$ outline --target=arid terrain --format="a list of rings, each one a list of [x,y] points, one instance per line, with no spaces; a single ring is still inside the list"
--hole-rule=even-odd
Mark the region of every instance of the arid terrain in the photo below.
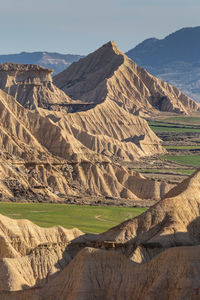
[[[0,65],[0,202],[20,202],[50,205],[56,203],[92,206],[116,206],[124,222],[108,230],[88,230],[86,234],[79,229],[67,229],[61,226],[46,228],[40,227],[28,220],[20,219],[19,211],[7,211],[11,218],[0,214],[0,266],[1,270],[0,283],[0,298],[7,299],[97,300],[152,299],[187,299],[196,300],[200,298],[199,275],[199,243],[200,171],[196,170],[200,164],[199,154],[200,132],[200,105],[173,86],[153,76],[137,65],[118,49],[114,42],[109,42],[52,78],[52,70],[40,66],[9,63]],[[124,215],[120,210],[123,206],[139,208],[141,215],[127,211]],[[101,222],[110,222],[99,213],[93,217]],[[35,213],[34,220],[40,221],[41,215],[32,209],[30,215]],[[102,232],[99,234],[92,234],[88,232]],[[85,208],[85,214],[91,214]],[[26,210],[25,205],[21,211]],[[112,220],[109,227],[113,226]]]
[[[174,113],[190,114],[199,112],[199,104],[183,94],[176,88],[157,79],[138,66],[119,50],[114,42],[110,42],[89,55],[73,64],[65,71],[54,77],[54,84],[51,77],[52,71],[38,66],[6,63],[1,66],[0,70],[1,78],[0,82],[1,118],[1,194],[2,200],[8,200],[13,198],[34,199],[41,201],[65,201],[69,196],[82,198],[86,197],[108,197],[130,199],[135,205],[135,201],[150,200],[156,201],[162,198],[167,191],[173,187],[174,183],[146,178],[134,170],[126,167],[124,162],[137,163],[141,158],[164,155],[168,152],[162,145],[162,141],[152,130],[145,119],[139,116],[144,116],[148,119],[164,111]]]
[[[57,299],[61,300],[82,299],[191,299],[197,300],[200,296],[199,279],[199,195],[200,188],[199,183],[199,170],[197,172],[170,191],[165,198],[152,207],[148,211],[137,217],[129,220],[99,235],[85,234],[77,229],[67,230],[61,227],[56,227],[49,229],[40,228],[28,221],[22,220],[17,221],[1,216],[1,263],[0,294],[3,299]]]

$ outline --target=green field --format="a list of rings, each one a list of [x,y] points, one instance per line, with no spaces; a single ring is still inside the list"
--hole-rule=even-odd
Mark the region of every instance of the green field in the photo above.
[[[200,129],[198,125],[197,127],[197,121],[198,119],[200,123],[200,118],[186,117],[173,117],[165,119],[162,121],[148,121],[148,123],[152,130],[158,133],[163,132],[173,132],[190,133],[194,132],[195,133],[200,133]],[[194,121],[192,123],[192,120],[196,120]],[[183,121],[182,122],[182,123],[179,122]],[[190,123],[189,121],[190,119]]]
[[[163,119],[163,122],[174,122],[172,123],[176,122],[183,123],[196,124],[200,124],[200,117],[184,116],[172,116],[174,117],[169,117],[165,119]]]
[[[26,219],[30,220],[36,224],[43,227],[52,227],[50,226],[60,225],[66,228],[71,228],[76,227],[86,233],[100,233],[122,222],[127,219],[132,218],[146,211],[146,208],[120,207],[113,207],[109,206],[105,207],[89,206],[80,206],[60,204],[44,204],[28,203],[30,204],[22,203],[0,203],[0,213],[14,219]]]
[[[200,167],[200,156],[198,155],[178,155],[180,156],[172,155],[166,155],[162,156],[162,158],[167,160],[176,162],[184,165],[188,165],[198,167]]]
[[[176,127],[180,128],[184,126],[184,127],[189,128],[191,128],[197,125],[193,124],[195,125],[191,124],[182,124],[169,122],[161,121],[163,122],[159,121],[148,121],[148,124],[151,126],[155,126],[170,127]]]
[[[180,126],[176,127],[170,126],[160,126],[150,125],[150,127],[153,131],[158,133],[161,132],[173,132],[190,133],[200,133],[200,129],[198,128],[192,128]]]

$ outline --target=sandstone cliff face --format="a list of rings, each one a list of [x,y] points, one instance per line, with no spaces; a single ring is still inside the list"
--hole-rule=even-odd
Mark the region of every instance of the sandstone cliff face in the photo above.
[[[184,299],[193,300],[198,300],[200,296],[200,257],[199,236],[200,170],[198,172],[170,191],[163,200],[138,217],[127,221],[100,235],[85,235],[77,230],[68,231],[61,228],[42,229],[26,221],[13,221],[6,217],[0,216],[1,224],[1,261],[0,294],[3,299],[38,300],[45,299],[74,300],[103,299],[116,300],[133,299],[180,300]],[[8,258],[4,257],[8,252]],[[23,270],[19,270],[23,265]]]
[[[153,110],[157,110],[187,114],[199,110],[199,105],[194,101],[182,93],[176,88],[162,81],[151,75],[142,68],[138,66],[124,54],[119,50],[114,42],[110,42],[93,53],[82,59],[78,62],[74,63],[67,69],[54,77],[54,84],[61,89],[73,99],[80,99],[84,101],[89,101],[98,104],[108,99],[115,102],[121,107],[130,112],[136,114],[140,113],[145,114],[151,114]]]
[[[7,63],[0,65],[0,89],[16,98],[16,100],[26,108],[30,109],[34,109],[38,107],[42,107],[47,109],[60,110],[68,104],[70,100],[68,96],[60,90],[53,85],[51,75],[53,70],[34,65],[24,65],[18,64]]]

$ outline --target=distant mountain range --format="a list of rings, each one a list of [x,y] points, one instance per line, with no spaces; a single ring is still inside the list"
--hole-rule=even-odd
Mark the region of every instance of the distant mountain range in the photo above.
[[[198,101],[200,101],[200,26],[198,27],[181,29],[169,35],[163,39],[150,38],[144,41],[126,53],[129,57],[152,74],[172,84],[177,87],[186,94]]]
[[[181,29],[169,35],[163,39],[149,38],[127,52],[126,55],[129,57],[140,66],[144,68],[150,73],[175,86],[187,95],[200,102],[200,26],[198,27]],[[72,63],[77,61],[85,56],[78,55],[54,53],[48,52],[33,52],[31,53],[25,52],[17,54],[5,55],[0,55],[0,63],[9,62],[27,64],[36,64],[44,67],[53,69],[55,75],[67,68]]]
[[[79,59],[83,57],[84,56],[79,55],[65,54],[54,53],[48,52],[34,52],[30,53],[26,52],[22,52],[18,54],[16,54],[0,55],[0,63],[4,63],[8,62],[24,64],[33,64],[40,65],[44,67],[53,69],[54,71],[54,75],[60,72],[65,69],[72,63],[79,60]]]

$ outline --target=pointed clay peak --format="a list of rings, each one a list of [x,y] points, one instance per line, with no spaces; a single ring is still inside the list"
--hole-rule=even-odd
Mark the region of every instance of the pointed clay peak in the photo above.
[[[191,193],[191,196],[193,193],[193,197],[197,196],[198,198],[200,191],[200,168],[198,168],[195,173],[190,176],[184,180],[179,184],[169,191],[165,196],[165,198],[170,198],[182,195],[185,193],[188,195]]]
[[[185,114],[189,114],[200,109],[198,104],[183,94],[176,88],[151,75],[142,68],[138,66],[122,52],[118,48],[114,41],[110,41],[86,57],[68,67],[67,69],[54,77],[54,82],[56,86],[62,90],[73,99],[93,103],[101,103],[107,99],[111,99],[121,107],[130,113],[146,115],[150,115],[157,110]]]
[[[118,55],[123,55],[124,57],[124,53],[118,49],[120,48],[117,47],[117,45],[115,41],[109,41],[109,42],[103,45],[100,49],[103,48],[112,48],[113,51]]]

